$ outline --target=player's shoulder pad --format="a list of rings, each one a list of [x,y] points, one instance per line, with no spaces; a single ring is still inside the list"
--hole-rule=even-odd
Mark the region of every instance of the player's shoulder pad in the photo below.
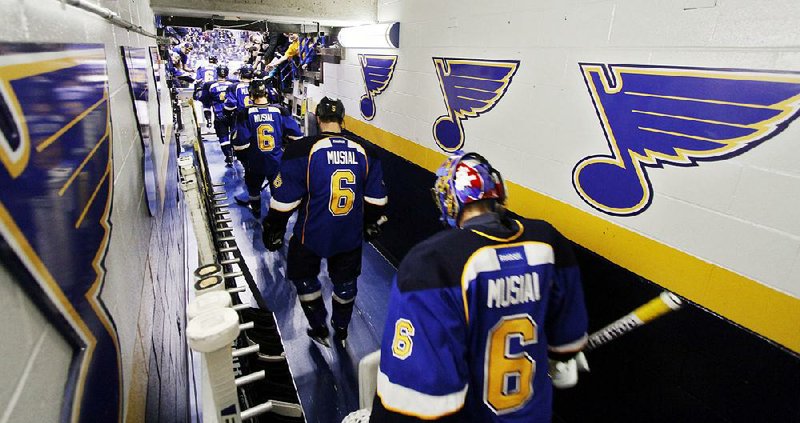
[[[280,114],[285,117],[290,117],[291,115],[290,110],[284,106],[282,105],[274,104],[269,105],[279,110]]]
[[[314,144],[321,139],[327,137],[322,135],[315,135],[301,138],[288,144],[283,154],[282,160],[290,160],[302,157],[308,157]]]
[[[403,292],[428,289],[459,287],[464,265],[472,252],[469,231],[451,228],[439,232],[412,248],[402,261],[398,269],[398,289]]]
[[[525,239],[542,242],[549,244],[553,249],[556,259],[556,267],[563,267],[577,265],[573,250],[572,242],[565,237],[550,223],[546,221],[535,219],[520,219],[525,227]]]
[[[341,135],[349,140],[357,143],[362,146],[370,157],[378,157],[378,152],[379,150],[377,146],[368,140],[356,134],[345,129],[343,130]]]

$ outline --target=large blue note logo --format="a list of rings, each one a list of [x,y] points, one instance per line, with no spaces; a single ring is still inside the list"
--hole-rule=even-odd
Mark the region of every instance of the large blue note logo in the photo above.
[[[359,58],[362,74],[366,89],[366,94],[361,97],[360,108],[362,116],[366,120],[371,120],[375,117],[376,110],[374,98],[383,92],[388,86],[393,76],[397,59],[397,55],[366,55],[360,54]]]
[[[122,374],[119,342],[115,324],[101,298],[105,277],[104,261],[111,231],[110,215],[113,192],[113,167],[105,50],[102,44],[81,45],[0,43],[0,163],[0,256],[17,283],[24,289],[74,350],[65,386],[60,421],[81,422],[122,421]]]
[[[444,151],[451,152],[461,149],[464,143],[465,138],[462,120],[477,117],[493,108],[503,96],[508,88],[519,65],[519,61],[513,60],[490,60],[439,58],[434,57],[433,60],[448,113],[436,119],[433,128],[433,136],[436,142]]]
[[[723,69],[644,66],[636,65],[604,65],[581,63],[580,67],[612,153],[589,156],[578,162],[573,171],[573,184],[580,197],[591,206],[605,213],[620,216],[636,215],[647,209],[652,201],[652,186],[648,178],[648,168],[660,168],[667,164],[679,166],[696,166],[699,162],[723,160],[743,153],[778,134],[796,118],[800,109],[800,74],[794,73]]]

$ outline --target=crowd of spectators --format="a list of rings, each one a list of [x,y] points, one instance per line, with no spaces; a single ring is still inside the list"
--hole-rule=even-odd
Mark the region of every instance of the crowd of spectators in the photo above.
[[[193,45],[193,52],[189,59],[189,66],[193,68],[200,63],[206,63],[210,57],[215,56],[220,63],[236,62],[245,61],[247,54],[247,44],[254,32],[241,30],[216,28],[212,30],[204,31],[199,28],[181,27],[167,27],[167,32],[173,45],[187,43]]]
[[[315,71],[319,69],[319,62],[317,58],[317,48],[326,45],[328,37],[311,34],[283,33],[264,33],[242,30],[217,28],[210,30],[188,27],[165,27],[165,35],[171,39],[171,51],[177,51],[171,58],[172,62],[183,61],[174,69],[184,70],[187,75],[197,68],[208,66],[210,57],[216,57],[217,63],[227,65],[235,77],[237,69],[244,63],[252,65],[258,77],[271,77],[276,85],[284,91],[290,89],[292,80],[297,79],[306,71]],[[177,79],[186,80],[185,75],[176,75]],[[182,56],[178,50],[190,52]]]

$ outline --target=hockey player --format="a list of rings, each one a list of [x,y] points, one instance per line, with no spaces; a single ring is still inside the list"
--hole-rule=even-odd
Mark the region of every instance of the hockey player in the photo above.
[[[225,100],[224,107],[226,114],[233,124],[234,131],[232,137],[232,143],[235,155],[246,169],[245,153],[249,144],[250,135],[247,131],[246,125],[247,119],[247,110],[252,104],[251,98],[249,94],[249,86],[253,76],[253,70],[252,66],[248,64],[244,64],[239,71],[239,82],[230,86]]]
[[[569,243],[551,224],[539,220],[513,219],[504,215],[505,188],[500,174],[481,156],[475,153],[461,153],[449,157],[438,171],[433,193],[445,223],[454,228],[439,233],[414,247],[402,261],[391,289],[371,421],[385,423],[420,421],[487,422],[551,422],[552,383],[548,371],[548,359],[570,363],[586,343],[587,319],[579,270]],[[572,384],[578,381],[575,369]]]
[[[212,56],[208,58],[208,63],[201,66],[197,68],[196,78],[195,79],[198,84],[203,84],[201,83],[212,81],[216,79],[216,68],[218,64],[218,60],[216,56]]]
[[[345,347],[348,328],[357,291],[356,281],[361,271],[362,244],[364,237],[370,238],[379,235],[379,222],[383,221],[387,195],[382,179],[382,167],[371,146],[365,141],[355,136],[342,134],[344,111],[342,102],[324,97],[315,109],[321,134],[304,138],[288,145],[281,165],[281,172],[274,183],[269,213],[263,223],[265,246],[272,252],[282,247],[287,221],[294,210],[300,209],[289,245],[287,257],[287,277],[295,285],[301,306],[309,323],[308,335],[318,343],[329,346],[328,337],[327,314],[318,277],[322,257],[327,260],[328,272],[333,285],[332,312],[331,324],[335,331],[334,338],[338,346]]]
[[[233,162],[233,157],[232,148],[230,144],[231,121],[225,116],[224,109],[224,105],[229,86],[233,83],[227,79],[229,72],[228,66],[220,65],[217,68],[217,81],[204,84],[201,100],[210,102],[214,113],[214,126],[222,151],[225,156],[226,167],[231,167]]]
[[[195,82],[196,86],[194,96],[195,100],[201,101],[203,108],[204,119],[208,128],[212,128],[212,114],[210,98],[206,99],[203,99],[203,86],[208,82],[213,82],[216,78],[216,68],[218,60],[217,60],[216,56],[211,56],[208,60],[208,65],[202,66],[198,68]]]
[[[269,183],[280,183],[276,180],[283,153],[283,137],[298,137],[303,136],[300,127],[289,112],[269,102],[267,83],[263,80],[252,80],[249,86],[249,94],[252,99],[252,105],[248,108],[243,129],[245,133],[249,135],[245,161],[245,183],[249,197],[249,204],[251,211],[256,218],[261,218],[261,187],[266,179]]]

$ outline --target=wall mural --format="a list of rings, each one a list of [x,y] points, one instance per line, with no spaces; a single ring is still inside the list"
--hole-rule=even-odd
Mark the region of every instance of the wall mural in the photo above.
[[[369,55],[359,54],[359,61],[363,78],[367,93],[361,97],[360,108],[362,117],[366,120],[371,120],[375,117],[376,109],[374,98],[383,92],[388,86],[393,76],[395,67],[397,62],[397,55]]]
[[[154,152],[152,144],[152,132],[149,104],[150,91],[148,81],[148,74],[152,72],[148,70],[149,50],[144,48],[121,47],[131,93],[135,115],[137,120],[140,137],[143,148],[143,169],[145,193],[149,211],[151,216],[156,216],[159,202],[156,175],[156,168],[154,158]]]
[[[165,128],[162,121],[161,112],[162,112],[161,105],[161,88],[160,84],[162,68],[161,67],[161,60],[157,46],[150,46],[149,49],[154,84],[156,89],[154,93],[157,103],[159,129],[161,129],[161,138],[162,144],[165,143]]]
[[[40,44],[0,43],[0,162],[0,211],[2,242],[0,254],[4,265],[74,350],[62,407],[62,421],[96,422],[120,420],[122,383],[118,338],[114,322],[100,298],[105,278],[104,264],[111,228],[109,220],[113,186],[111,132],[105,51],[103,44]]]
[[[519,60],[485,60],[473,59],[441,58],[433,57],[434,63],[447,110],[447,114],[438,117],[433,126],[433,136],[438,146],[448,153],[461,149],[465,140],[462,120],[478,117],[492,109],[504,95],[510,84],[519,66]]]
[[[587,204],[607,214],[619,216],[631,216],[645,211],[651,204],[653,189],[648,177],[649,168],[661,168],[666,164],[678,166],[697,166],[699,162],[723,160],[743,153],[780,133],[796,118],[800,109],[800,73],[767,72],[746,70],[625,65],[609,65],[581,63],[580,67],[612,154],[601,154],[585,157],[573,169],[573,184],[576,191]]]

